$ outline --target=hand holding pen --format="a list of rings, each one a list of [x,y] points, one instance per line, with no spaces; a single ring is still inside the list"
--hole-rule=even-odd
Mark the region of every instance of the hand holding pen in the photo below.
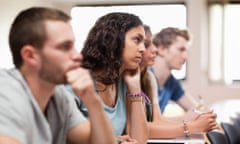
[[[204,105],[204,100],[202,96],[200,95],[198,95],[199,100],[199,104],[197,108],[196,109],[192,109],[193,112],[199,114],[205,114],[211,111],[206,107]]]

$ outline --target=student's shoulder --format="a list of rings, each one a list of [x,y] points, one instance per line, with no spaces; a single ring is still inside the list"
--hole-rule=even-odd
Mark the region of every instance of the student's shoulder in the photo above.
[[[5,85],[9,85],[13,84],[11,85],[18,83],[20,83],[24,81],[23,77],[19,70],[15,68],[11,68],[13,69],[0,69],[0,81],[1,83],[5,83]],[[16,81],[15,82],[15,83],[12,82]]]
[[[18,73],[17,75],[14,71],[8,70],[0,70],[0,100],[1,104],[0,107],[0,112],[2,115],[7,114],[8,116],[9,117],[16,118],[20,116],[25,117],[27,112],[29,112],[31,107],[31,105],[28,93],[30,94],[27,90],[27,88],[23,86],[21,82],[18,81]]]
[[[168,78],[168,80],[170,83],[174,83],[178,82],[178,79],[172,74],[170,74]]]
[[[2,83],[2,80],[11,79],[13,79],[12,75],[13,71],[14,70],[6,69],[0,69],[0,79]]]
[[[20,95],[25,93],[26,92],[26,88],[24,82],[25,81],[21,78],[21,74],[16,70],[12,69],[11,70],[1,69],[0,72],[0,94],[2,98],[5,94],[6,95],[10,98],[11,97],[15,97],[15,100],[18,98],[14,96],[16,95]]]

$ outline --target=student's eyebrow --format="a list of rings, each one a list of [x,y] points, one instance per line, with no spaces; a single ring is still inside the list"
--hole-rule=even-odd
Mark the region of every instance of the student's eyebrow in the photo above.
[[[188,49],[184,46],[179,48],[182,50],[186,50]]]
[[[143,40],[147,39],[146,38],[145,36],[140,33],[138,33],[137,36]]]
[[[64,41],[60,43],[59,42],[59,46],[69,44],[74,44],[74,41],[70,40],[65,40],[67,41]]]

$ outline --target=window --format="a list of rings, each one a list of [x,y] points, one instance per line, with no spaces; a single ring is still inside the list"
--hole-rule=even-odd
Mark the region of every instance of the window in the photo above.
[[[210,5],[209,10],[210,14],[209,15],[210,43],[209,60],[209,76],[211,81],[218,82],[223,82],[227,84],[232,84],[240,80],[240,63],[239,65],[240,57],[240,39],[238,35],[240,32],[240,3],[236,4],[236,3],[232,4],[228,3],[226,4],[214,4]]]
[[[144,23],[150,26],[153,34],[160,31],[161,29],[169,26],[181,28],[186,28],[187,16],[186,12],[186,8],[184,4],[154,4],[150,5],[127,5],[105,6],[79,6],[73,7],[71,12],[73,29],[76,36],[76,47],[79,48],[79,52],[81,50],[83,43],[86,37],[88,32],[98,18],[103,15],[107,13],[116,11],[121,12],[126,12],[133,13],[137,15],[141,18]],[[173,74],[179,79],[184,79],[186,75],[186,63],[181,70],[177,71],[173,71]]]

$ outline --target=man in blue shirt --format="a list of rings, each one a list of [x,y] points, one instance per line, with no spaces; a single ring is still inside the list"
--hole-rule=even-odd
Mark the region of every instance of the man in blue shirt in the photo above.
[[[153,65],[152,70],[154,73],[157,79],[158,84],[158,88],[159,104],[162,112],[164,112],[166,106],[170,100],[174,101],[177,103],[186,111],[191,109],[197,107],[197,102],[189,95],[184,91],[180,83],[171,73],[172,70],[179,70],[185,62],[187,59],[187,49],[190,38],[188,31],[179,29],[177,28],[169,27],[162,30],[154,36],[153,41],[154,44],[157,48],[157,56],[155,60],[155,64]]]

